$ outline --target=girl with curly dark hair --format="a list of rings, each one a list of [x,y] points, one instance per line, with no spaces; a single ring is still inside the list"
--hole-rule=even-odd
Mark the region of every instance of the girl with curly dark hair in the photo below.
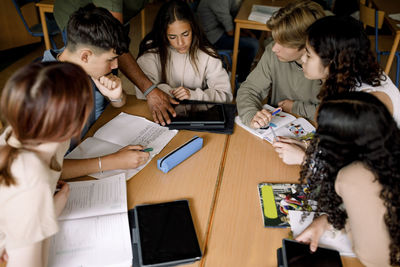
[[[360,92],[348,92],[326,98],[319,107],[317,120],[318,126],[315,137],[306,151],[306,157],[301,169],[300,182],[309,184],[310,192],[307,198],[316,200],[318,204],[318,211],[325,213],[319,217],[301,234],[295,239],[299,241],[309,243],[312,251],[316,250],[319,239],[323,233],[333,227],[337,229],[344,229],[351,233],[354,250],[361,262],[367,266],[381,266],[400,265],[400,132],[393,118],[383,103],[371,94]]]
[[[319,79],[323,81],[319,97],[321,100],[326,97],[349,91],[365,91],[373,94],[384,103],[392,114],[399,127],[400,125],[400,95],[399,91],[392,82],[383,72],[376,60],[371,50],[370,42],[360,22],[351,17],[328,16],[317,21],[310,26],[307,31],[306,53],[302,56],[304,74],[307,79]]]
[[[370,42],[360,22],[350,17],[329,16],[320,19],[313,23],[307,30],[306,53],[302,56],[303,66],[303,71],[306,78],[314,80],[322,80],[321,90],[319,94],[320,99],[343,92],[354,91],[362,91],[370,93],[374,95],[385,104],[394,118],[399,128],[400,126],[400,93],[388,76],[384,74],[371,51]],[[281,137],[274,145],[275,149],[286,164],[301,164],[304,158],[304,153],[305,147],[303,143],[293,139]]]

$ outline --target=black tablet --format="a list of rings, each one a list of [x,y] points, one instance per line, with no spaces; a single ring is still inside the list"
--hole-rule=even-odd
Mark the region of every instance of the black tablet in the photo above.
[[[180,200],[178,201],[147,205],[135,206],[135,219],[138,230],[138,244],[139,264],[144,267],[151,266],[155,267],[176,265],[190,263],[201,259],[202,255],[195,230],[187,200]]]
[[[174,106],[176,117],[171,118],[171,125],[181,126],[204,127],[220,125],[222,127],[224,127],[226,120],[223,105],[220,103],[195,103],[194,101],[188,102],[190,103],[184,102]]]
[[[335,250],[318,247],[317,251],[313,253],[310,252],[309,244],[305,244],[292,240],[287,239],[283,239],[282,251],[283,265],[285,267],[342,267],[342,264],[339,252]]]

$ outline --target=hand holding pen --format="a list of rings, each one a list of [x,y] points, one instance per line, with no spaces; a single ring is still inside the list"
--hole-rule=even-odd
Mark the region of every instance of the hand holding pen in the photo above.
[[[277,114],[282,111],[282,107],[278,107],[271,112],[265,109],[263,109],[257,112],[250,123],[251,127],[256,129],[259,128],[264,129],[268,129],[269,123],[272,120],[273,116]]]

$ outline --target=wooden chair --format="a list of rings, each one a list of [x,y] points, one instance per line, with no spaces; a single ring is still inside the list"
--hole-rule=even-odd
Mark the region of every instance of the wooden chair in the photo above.
[[[375,50],[377,57],[379,63],[381,55],[389,55],[391,51],[387,50],[386,52],[385,48],[380,49],[379,42],[378,43],[379,37],[379,29],[381,29],[383,24],[384,18],[385,13],[383,12],[367,6],[360,1],[360,20],[364,25],[364,29],[368,26],[374,28],[375,32]],[[396,79],[395,83],[398,88],[399,84],[400,61],[400,53],[398,50],[395,55],[396,55],[396,59],[397,63],[396,66]],[[392,38],[394,37],[390,36],[391,40],[391,44],[393,42]]]

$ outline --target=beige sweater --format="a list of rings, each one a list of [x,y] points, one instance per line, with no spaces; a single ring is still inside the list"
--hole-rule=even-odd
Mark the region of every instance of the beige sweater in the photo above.
[[[161,83],[161,65],[158,53],[148,52],[138,58],[137,62],[143,71],[153,83],[158,84],[158,88],[171,95],[169,90],[182,86],[190,90],[190,100],[198,100],[218,102],[231,102],[233,98],[228,74],[223,67],[220,59],[212,57],[202,51],[198,50],[198,61],[197,63],[198,71],[191,62],[188,54],[180,54],[174,48],[169,48],[169,57],[167,69],[167,83]],[[139,89],[135,87],[136,91],[136,96],[140,99],[146,99]]]
[[[368,267],[381,267],[390,266],[389,261],[389,249],[390,239],[387,227],[384,221],[384,215],[386,211],[383,201],[379,196],[380,192],[382,188],[378,181],[374,181],[375,177],[373,173],[367,169],[362,163],[356,162],[342,168],[338,174],[335,185],[335,189],[338,195],[342,197],[345,208],[348,215],[346,230],[350,235],[353,244],[353,248],[357,256],[364,265]]]

